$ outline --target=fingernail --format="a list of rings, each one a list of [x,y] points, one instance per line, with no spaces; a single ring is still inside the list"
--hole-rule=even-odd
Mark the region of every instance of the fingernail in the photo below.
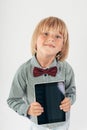
[[[61,111],[62,109],[62,107],[60,106]]]

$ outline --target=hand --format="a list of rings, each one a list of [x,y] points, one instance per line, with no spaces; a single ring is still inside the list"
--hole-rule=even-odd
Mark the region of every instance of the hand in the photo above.
[[[43,107],[39,104],[41,103],[35,102],[31,103],[31,104],[29,108],[27,114],[28,112],[28,115],[34,116],[38,116],[42,114],[44,112]]]
[[[68,112],[69,111],[71,107],[71,103],[70,98],[66,97],[65,97],[63,101],[61,102],[60,109],[64,111],[64,112]]]

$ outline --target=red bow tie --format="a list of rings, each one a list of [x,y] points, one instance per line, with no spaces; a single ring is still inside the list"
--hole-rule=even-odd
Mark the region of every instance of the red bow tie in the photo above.
[[[33,73],[34,77],[40,76],[44,74],[47,74],[52,76],[56,76],[57,71],[57,67],[55,65],[54,67],[47,69],[43,69],[36,67],[34,67]]]

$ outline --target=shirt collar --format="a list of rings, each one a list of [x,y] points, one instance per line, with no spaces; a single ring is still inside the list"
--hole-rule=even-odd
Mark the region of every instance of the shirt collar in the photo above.
[[[36,67],[42,68],[38,62],[35,56],[36,55],[34,55],[31,60],[31,63],[33,67],[37,66]],[[56,59],[56,57],[53,62],[50,64],[49,68],[54,67],[52,66],[57,66],[57,62],[58,62]]]

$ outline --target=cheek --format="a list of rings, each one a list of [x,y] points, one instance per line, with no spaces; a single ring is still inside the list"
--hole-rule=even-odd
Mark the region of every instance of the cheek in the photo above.
[[[37,46],[39,46],[37,45],[42,46],[44,44],[45,40],[42,36],[39,36],[37,40],[37,44],[36,42]]]
[[[38,37],[37,41],[37,45],[42,43],[42,38],[40,37]]]
[[[63,43],[59,43],[59,45],[58,43],[56,47],[58,51],[61,51],[63,47]]]
[[[38,38],[36,44],[37,48],[39,46],[41,42],[40,38]]]
[[[40,49],[42,45],[41,39],[39,38],[38,38],[36,43],[36,47],[37,51],[40,50]]]

